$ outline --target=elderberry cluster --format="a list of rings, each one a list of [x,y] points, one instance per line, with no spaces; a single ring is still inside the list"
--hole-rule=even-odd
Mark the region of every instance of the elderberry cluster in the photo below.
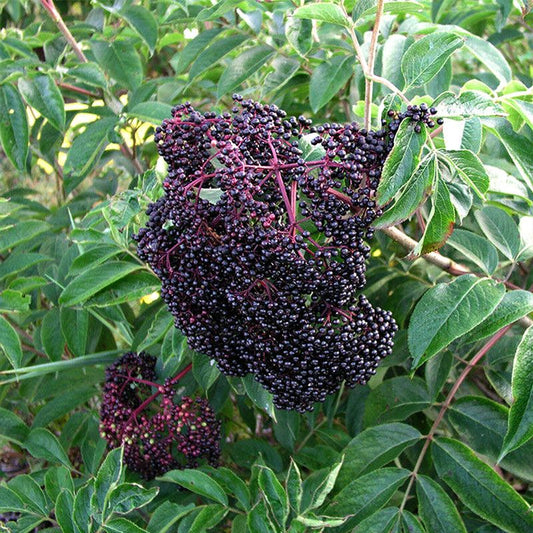
[[[122,356],[106,370],[106,378],[101,409],[101,435],[107,440],[109,449],[124,445],[124,464],[147,480],[177,468],[192,468],[198,466],[199,459],[206,459],[209,464],[216,466],[220,455],[220,424],[205,399],[184,397],[179,400],[175,399],[175,391],[171,382],[167,380],[164,385],[157,386],[157,391],[153,392],[156,359],[142,352],[138,354],[130,352]],[[161,400],[155,409],[153,402],[157,398]]]
[[[356,124],[325,124],[313,128],[309,119],[291,117],[274,105],[264,105],[235,95],[232,113],[197,112],[188,102],[173,108],[173,116],[156,129],[155,139],[159,152],[169,166],[164,196],[148,207],[149,222],[136,235],[139,257],[148,263],[162,282],[162,296],[192,348],[214,359],[223,374],[241,376],[250,373],[273,395],[276,407],[306,411],[345,382],[349,387],[365,383],[373,375],[380,360],[391,352],[396,325],[390,312],[374,307],[358,292],[365,286],[365,263],[370,249],[365,241],[373,235],[372,223],[381,213],[375,195],[384,161],[390,151],[399,122],[408,118],[416,129],[421,121],[429,125],[427,107],[393,115],[380,131],[363,130]]]

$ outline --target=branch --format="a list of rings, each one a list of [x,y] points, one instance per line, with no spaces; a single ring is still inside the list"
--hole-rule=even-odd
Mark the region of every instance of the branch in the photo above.
[[[364,125],[367,130],[369,130],[371,125],[371,110],[373,87],[373,73],[375,61],[380,22],[383,14],[384,0],[377,0],[376,16],[372,32],[367,66],[365,74],[366,78],[365,83],[365,95],[364,118]]]
[[[400,507],[400,512],[402,512],[405,506],[411,490],[430,444],[434,437],[435,433],[460,386],[473,368],[483,357],[507,332],[513,325],[509,324],[494,334],[486,344],[481,348],[464,369],[454,384],[442,406],[427,436],[417,461],[410,477],[409,483],[405,492],[403,500]]]
[[[88,96],[92,98],[100,98],[100,95],[97,94],[90,91],[77,86],[62,82],[60,82],[56,81],[56,83],[60,88]]]
[[[438,252],[431,252],[420,256],[425,260],[454,276],[458,276],[466,274],[478,275],[465,266],[457,263],[449,258],[442,255]],[[396,227],[391,227],[380,230],[393,240],[397,242],[410,252],[416,247],[417,242]],[[504,280],[495,280],[503,282],[506,287],[512,290],[522,289],[511,282]],[[526,327],[533,325],[533,321],[526,316],[519,320],[522,325]]]
[[[85,63],[89,61],[88,60],[81,49],[79,45],[73,36],[63,20],[60,14],[57,10],[53,0],[41,0],[41,3],[57,26],[60,31],[63,35],[74,51],[81,62]]]

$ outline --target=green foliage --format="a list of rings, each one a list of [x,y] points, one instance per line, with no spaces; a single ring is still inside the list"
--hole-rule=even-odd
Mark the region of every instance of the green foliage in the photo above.
[[[352,1],[309,2],[103,0],[83,2],[0,0],[0,450],[0,516],[18,513],[9,531],[120,532],[304,532],[309,531],[522,533],[532,531],[533,317],[533,15],[526,1]],[[251,377],[225,377],[207,357],[190,350],[159,295],[160,281],[137,257],[132,237],[145,222],[147,206],[161,196],[166,169],[153,141],[154,130],[178,103],[188,100],[203,111],[223,112],[231,108],[233,91],[313,119],[316,124],[353,122],[378,130],[383,119],[412,105],[434,106],[445,123],[418,132],[404,120],[383,169],[376,203],[382,208],[368,262],[366,294],[373,303],[391,311],[400,327],[392,355],[385,359],[367,386],[343,389],[306,414],[277,410],[271,396]],[[157,356],[157,374],[166,380],[192,362],[192,371],[178,383],[178,394],[206,396],[223,424],[222,466],[170,471],[149,483],[124,467],[122,448],[108,452],[100,434],[98,413],[105,367],[132,348]],[[298,143],[306,162],[323,158],[326,150],[306,135]],[[216,204],[222,189],[205,189],[201,197]]]

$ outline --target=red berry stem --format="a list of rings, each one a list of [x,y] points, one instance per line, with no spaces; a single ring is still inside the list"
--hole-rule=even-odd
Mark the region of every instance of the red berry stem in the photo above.
[[[130,422],[161,394],[165,391],[162,385],[153,384],[159,389],[150,396],[137,407],[132,413],[128,422]],[[169,385],[173,385],[179,381],[183,377],[192,369],[192,362],[179,373],[170,380]]]

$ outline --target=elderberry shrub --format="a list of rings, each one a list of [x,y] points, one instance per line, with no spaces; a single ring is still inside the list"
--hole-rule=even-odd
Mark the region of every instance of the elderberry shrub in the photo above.
[[[184,397],[176,401],[172,382],[168,379],[163,386],[154,383],[156,358],[142,352],[138,354],[130,352],[120,358],[107,369],[102,403],[100,428],[102,437],[106,439],[110,449],[124,445],[124,464],[147,480],[173,469],[197,467],[200,459],[204,459],[213,466],[217,466],[220,453],[220,423],[216,419],[214,413],[205,399]],[[154,407],[155,398],[160,398],[160,404]],[[152,393],[153,385],[157,386],[156,393]]]
[[[373,375],[380,360],[391,353],[396,325],[390,312],[372,306],[359,292],[365,285],[365,263],[370,249],[365,242],[373,235],[372,223],[382,212],[374,200],[383,164],[391,148],[400,122],[408,117],[417,132],[424,125],[433,126],[427,106],[411,106],[404,114],[392,113],[381,131],[361,130],[357,124],[325,124],[313,128],[309,119],[291,117],[274,105],[264,105],[235,95],[233,112],[219,115],[212,112],[200,113],[187,103],[174,107],[173,116],[156,129],[155,139],[159,152],[168,165],[164,196],[148,207],[149,222],[136,235],[139,257],[148,263],[162,282],[162,295],[180,330],[188,337],[189,346],[215,360],[222,374],[240,376],[250,373],[272,394],[276,407],[304,412],[337,390],[343,381],[350,387],[365,383]],[[323,153],[319,160],[305,160],[299,142],[305,134],[315,134],[310,143]]]

